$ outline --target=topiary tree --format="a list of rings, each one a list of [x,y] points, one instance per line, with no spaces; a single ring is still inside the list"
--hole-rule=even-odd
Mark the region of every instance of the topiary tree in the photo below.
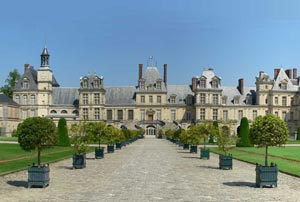
[[[257,145],[257,147],[265,147],[265,166],[268,166],[268,147],[273,146],[279,146],[286,143],[288,139],[289,135],[289,132],[286,123],[278,117],[273,115],[274,114],[268,114],[264,116],[258,116],[254,121],[250,129],[250,139],[253,144]]]
[[[21,148],[26,151],[37,150],[37,163],[39,167],[41,163],[41,151],[46,148],[53,146],[56,142],[57,139],[56,128],[55,124],[50,120],[48,118],[42,117],[30,117],[32,118],[28,118],[18,125],[17,130],[18,141]]]
[[[71,146],[70,141],[68,134],[68,130],[66,122],[66,119],[64,118],[60,118],[58,124],[57,130],[58,136],[57,146]]]
[[[250,142],[249,134],[250,132],[248,120],[246,117],[243,117],[241,120],[239,128],[238,127],[239,139],[237,145],[239,147],[248,147],[252,146]]]

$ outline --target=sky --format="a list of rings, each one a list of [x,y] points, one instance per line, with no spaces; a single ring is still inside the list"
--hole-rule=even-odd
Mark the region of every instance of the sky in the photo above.
[[[143,64],[145,73],[148,57],[152,56],[157,62],[158,69],[163,78],[163,65],[168,63],[168,84],[191,84],[192,77],[201,75],[203,69],[213,68],[217,76],[222,77],[221,86],[237,86],[239,78],[244,78],[246,86],[255,86],[255,78],[261,70],[273,77],[274,68],[300,68],[300,1],[296,0],[180,0],[108,0],[63,0],[42,1],[38,0],[11,0],[1,2],[0,13],[0,86],[4,85],[5,80],[10,71],[16,68],[22,74],[24,70],[24,64],[28,63],[38,69],[40,65],[40,55],[46,45],[50,54],[50,66],[59,84],[63,87],[78,87],[80,77],[93,73],[104,77],[104,86],[137,86],[138,74],[138,64]]]

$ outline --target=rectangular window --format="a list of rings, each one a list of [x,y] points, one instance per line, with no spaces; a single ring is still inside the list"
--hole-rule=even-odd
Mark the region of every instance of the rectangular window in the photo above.
[[[284,112],[286,111],[282,112],[282,120],[286,121],[286,112]]]
[[[177,110],[173,109],[171,111],[171,120],[174,121],[176,120],[176,111]]]
[[[160,90],[161,90],[161,81],[158,81],[157,84],[157,89]]]
[[[282,106],[287,106],[287,98],[288,97],[284,96],[282,98]]]
[[[133,120],[134,119],[134,115],[133,110],[128,110],[128,120]]]
[[[94,96],[94,103],[95,105],[99,105],[100,103],[100,94],[99,93],[95,93]]]
[[[100,87],[100,83],[98,79],[96,80],[94,80],[94,88],[99,88]]]
[[[145,103],[145,96],[141,96],[141,103]]]
[[[23,81],[23,87],[22,85],[23,89],[29,89],[29,82],[27,81]]]
[[[219,104],[218,99],[218,94],[213,94],[213,103],[214,105],[218,105]]]
[[[153,103],[153,96],[149,96],[149,103]]]
[[[27,117],[27,112],[28,111],[24,110],[22,112],[22,119],[26,119]]]
[[[35,117],[35,110],[30,110],[30,117]]]
[[[20,96],[18,95],[16,95],[15,98],[16,103],[20,104]]]
[[[213,109],[213,120],[216,121],[218,120],[218,109]]]
[[[157,110],[156,113],[157,120],[161,120],[161,110]]]
[[[99,108],[95,108],[94,111],[94,119],[96,120],[100,120],[100,109]]]
[[[140,120],[145,120],[145,110],[141,110],[140,113]]]
[[[27,100],[27,95],[24,95],[23,98],[23,104],[26,105],[28,101]]]
[[[278,112],[276,110],[275,115],[277,118],[278,116]]]
[[[34,104],[32,105],[36,104],[35,95],[31,95],[31,104]]]
[[[161,96],[157,96],[157,103],[160,104],[161,104]]]
[[[112,110],[107,110],[107,120],[112,120]]]
[[[223,119],[225,122],[228,121],[228,112],[229,111],[225,110],[223,112]]]
[[[83,118],[84,120],[88,120],[88,108],[83,108]]]
[[[200,79],[200,88],[206,88],[206,79]]]
[[[201,108],[200,111],[200,120],[205,120],[205,108]]]
[[[241,120],[243,117],[243,111],[242,110],[238,110],[238,120]]]
[[[225,97],[223,97],[222,100],[222,105],[226,105],[227,98]]]
[[[123,110],[118,110],[117,112],[118,120],[123,120]]]
[[[205,104],[206,102],[206,95],[203,93],[201,93],[200,96],[200,104]]]
[[[253,110],[252,119],[252,120],[256,120],[255,119],[257,116],[257,110]]]
[[[83,93],[83,104],[86,105],[88,104],[88,94],[87,93]]]
[[[189,121],[191,120],[191,111],[187,111],[186,114],[186,120]]]
[[[290,112],[290,121],[294,121],[294,112]]]
[[[274,104],[277,105],[278,105],[278,97],[275,97],[274,100]]]
[[[212,88],[218,88],[218,81],[217,80],[213,80],[212,83]]]
[[[170,99],[170,103],[175,103],[175,96],[171,96]]]

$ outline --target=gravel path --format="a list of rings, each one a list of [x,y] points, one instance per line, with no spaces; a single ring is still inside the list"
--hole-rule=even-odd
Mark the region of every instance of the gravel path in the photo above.
[[[283,174],[279,174],[278,188],[255,188],[255,166],[250,164],[234,160],[233,165],[233,170],[218,170],[218,155],[211,154],[210,160],[200,160],[199,154],[191,154],[179,148],[166,140],[152,138],[147,137],[136,142],[111,154],[106,154],[104,159],[94,159],[94,154],[88,154],[87,167],[84,169],[72,169],[72,160],[69,159],[56,163],[50,165],[50,185],[46,188],[27,188],[27,171],[24,171],[0,177],[0,201],[6,202],[21,201],[37,201],[35,202],[51,201],[55,202],[60,201],[101,201],[105,202],[110,201],[116,202],[121,201],[140,202],[147,201],[159,201],[166,202],[182,201],[186,202],[191,201],[200,202],[213,201],[289,201],[291,202],[300,201],[300,178],[293,177]]]

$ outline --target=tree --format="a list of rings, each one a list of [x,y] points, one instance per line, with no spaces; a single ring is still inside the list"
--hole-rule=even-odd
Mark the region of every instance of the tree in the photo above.
[[[87,144],[89,140],[89,138],[87,134],[88,125],[86,122],[82,122],[80,123],[71,125],[70,132],[72,136],[72,141],[76,154],[80,155],[85,154],[88,148],[88,146]]]
[[[0,88],[0,91],[7,96],[11,98],[12,98],[13,92],[13,91],[15,84],[20,78],[21,77],[17,69],[12,70],[14,71],[9,72],[9,74],[6,80],[5,81],[5,85]]]
[[[228,151],[236,144],[237,136],[233,134],[232,136],[231,134],[230,127],[229,127],[225,125],[221,127],[217,136],[217,143],[219,148],[223,151],[225,156],[226,156]]]
[[[41,151],[45,148],[47,148],[53,146],[56,142],[57,137],[56,132],[56,127],[54,123],[50,120],[48,118],[42,117],[30,117],[32,118],[28,118],[18,125],[17,130],[18,141],[20,145],[21,148],[26,151],[37,150],[38,152],[37,158],[38,162],[38,167],[41,163]]]
[[[289,135],[289,132],[286,123],[278,117],[277,117],[272,114],[268,114],[264,116],[258,116],[254,121],[250,129],[250,139],[253,144],[257,145],[257,147],[265,147],[265,166],[268,166],[268,147],[273,146],[279,146],[286,143],[288,139]]]
[[[249,135],[250,131],[249,130],[249,126],[248,119],[245,117],[244,116],[241,120],[240,125],[238,129],[239,139],[237,145],[239,147],[248,147],[252,146],[250,142]]]
[[[58,124],[58,131],[57,129],[58,134],[58,138],[57,145],[60,146],[70,146],[71,144],[70,145],[70,140],[68,135],[68,131],[66,123],[66,119],[64,118],[60,118]]]
[[[214,143],[214,139],[216,135],[217,138],[218,134],[218,127],[219,129],[218,121],[213,121],[213,126],[214,128],[217,132],[214,134],[210,134],[209,137],[209,143]]]

